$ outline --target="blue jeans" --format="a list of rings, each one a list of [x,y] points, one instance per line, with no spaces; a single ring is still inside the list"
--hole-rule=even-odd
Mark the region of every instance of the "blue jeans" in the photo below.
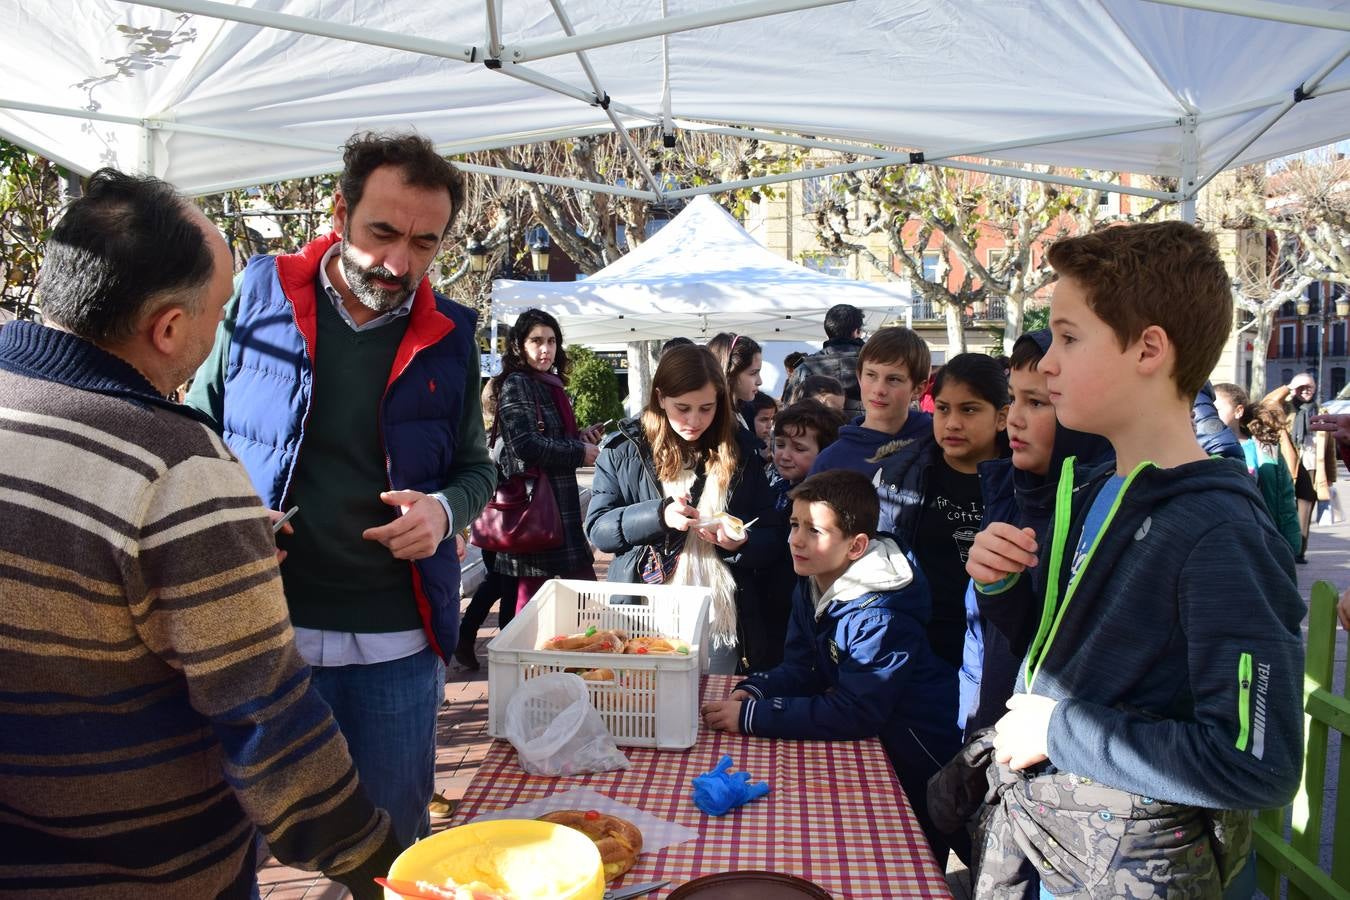
[[[379,664],[312,668],[311,680],[316,690],[330,706],[344,736],[366,794],[375,805],[389,812],[397,840],[405,847],[430,833],[430,822],[427,807],[434,790],[435,730],[437,713],[444,697],[445,670],[443,661],[429,647],[411,656]]]

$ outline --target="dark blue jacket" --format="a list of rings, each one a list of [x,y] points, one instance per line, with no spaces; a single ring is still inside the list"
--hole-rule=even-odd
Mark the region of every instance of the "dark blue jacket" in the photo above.
[[[1113,462],[1086,471],[1067,469],[1060,479],[1051,535],[1041,543],[1040,561],[1050,613],[1042,617],[1016,688],[1059,700],[1049,723],[1049,759],[1056,768],[1089,778],[1102,785],[1171,802],[1216,809],[1262,809],[1284,805],[1297,789],[1303,754],[1303,647],[1300,625],[1306,609],[1298,591],[1291,548],[1273,526],[1246,466],[1227,459],[1207,459],[1165,470],[1143,463],[1129,478],[1069,591],[1069,571],[1088,508],[1116,467]],[[1004,594],[1031,589],[1025,574],[999,586]]]
[[[997,721],[1012,693],[1018,668],[1039,622],[1040,605],[1035,592],[1012,596],[984,597],[971,584],[966,593],[967,632],[961,671],[961,710],[967,714],[964,723],[967,735]],[[1064,460],[1073,456],[1088,466],[1114,459],[1114,452],[1105,438],[1058,426],[1049,470],[1045,476],[1015,469],[1010,458],[987,461],[978,467],[985,509],[981,530],[998,521],[1035,530],[1039,544],[1046,538],[1054,509],[1056,485]],[[1038,569],[1031,574],[1033,585],[1037,584]]]
[[[1197,438],[1206,453],[1243,461],[1245,457],[1239,441],[1218,415],[1214,400],[1214,391],[1211,383],[1207,381],[1197,395],[1192,408],[1193,428]]]
[[[742,704],[740,727],[743,733],[792,739],[851,740],[879,736],[897,766],[912,765],[913,753],[906,748],[916,739],[935,760],[934,771],[960,748],[960,733],[949,715],[956,702],[955,670],[931,652],[925,630],[931,609],[927,585],[921,574],[911,567],[892,536],[879,535],[851,571],[875,554],[895,576],[855,573],[860,581],[885,587],[846,590],[817,617],[809,579],[801,577],[794,599],[783,663],[770,671],[756,673],[737,686],[757,699]]]
[[[294,255],[253,257],[245,270],[222,333],[228,334],[228,361],[222,372],[207,360],[188,400],[214,421],[228,445],[244,465],[264,503],[271,509],[284,509],[298,457],[302,454],[313,386],[312,377],[317,334],[316,283],[320,261],[339,235],[318,238]],[[425,278],[417,289],[406,331],[389,374],[379,423],[390,489],[432,493],[444,489],[452,471],[469,373],[477,368],[476,313],[434,294]],[[431,645],[443,657],[456,645],[459,619],[459,564],[453,541],[444,541],[433,556],[412,563],[415,600]]]
[[[896,534],[904,547],[910,546],[922,505],[922,475],[925,467],[914,463],[924,459],[926,451],[935,446],[931,414],[911,410],[899,433],[890,434],[863,427],[861,417],[842,427],[837,440],[818,455],[810,470],[810,474],[835,469],[848,469],[865,475],[877,485],[881,508],[877,531]]]

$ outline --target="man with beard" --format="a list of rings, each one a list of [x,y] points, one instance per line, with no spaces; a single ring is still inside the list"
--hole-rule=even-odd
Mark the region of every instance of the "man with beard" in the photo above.
[[[1312,429],[1311,424],[1319,411],[1316,395],[1316,380],[1307,372],[1294,376],[1288,385],[1282,385],[1265,396],[1263,403],[1281,408],[1286,416],[1286,424],[1298,453],[1298,465],[1295,474],[1295,493],[1302,536],[1302,548],[1296,556],[1296,563],[1305,564],[1311,522],[1316,503],[1330,499],[1330,487],[1336,480],[1336,452],[1326,433]]]
[[[209,416],[247,469],[260,496],[272,510],[300,509],[280,538],[282,576],[298,648],[312,668],[312,681],[332,709],[374,804],[389,810],[398,839],[406,845],[428,832],[427,804],[432,797],[436,714],[443,697],[445,655],[456,647],[459,618],[459,567],[453,534],[476,518],[496,485],[482,426],[474,313],[433,292],[426,274],[464,198],[463,176],[416,134],[358,134],[348,141],[334,206],[334,231],[290,255],[253,257],[239,277],[211,354],[199,372],[186,401]]]

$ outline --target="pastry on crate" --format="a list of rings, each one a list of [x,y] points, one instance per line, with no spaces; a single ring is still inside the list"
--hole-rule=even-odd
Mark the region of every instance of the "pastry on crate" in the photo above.
[[[690,647],[688,643],[677,638],[672,638],[656,636],[646,636],[633,638],[625,642],[623,653],[628,654],[644,655],[648,654],[659,655],[689,655]]]
[[[622,653],[628,637],[627,633],[617,629],[601,630],[593,626],[584,632],[570,635],[559,635],[544,641],[538,649],[574,652],[613,653]]]
[[[587,835],[596,845],[601,855],[606,882],[618,878],[631,869],[642,851],[643,843],[641,831],[626,819],[592,810],[558,810],[539,816],[540,820],[571,827]]]

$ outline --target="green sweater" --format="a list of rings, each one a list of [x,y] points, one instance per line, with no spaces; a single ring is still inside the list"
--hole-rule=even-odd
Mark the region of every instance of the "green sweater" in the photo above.
[[[311,406],[288,500],[301,509],[294,520],[295,534],[279,539],[278,545],[288,553],[280,568],[294,626],[357,633],[406,631],[422,628],[412,589],[412,572],[408,562],[394,558],[382,543],[361,538],[364,530],[394,521],[399,511],[381,502],[379,494],[389,488],[379,427],[381,403],[389,371],[408,324],[406,315],[369,331],[354,331],[341,317],[320,287],[317,302],[317,342]]]

